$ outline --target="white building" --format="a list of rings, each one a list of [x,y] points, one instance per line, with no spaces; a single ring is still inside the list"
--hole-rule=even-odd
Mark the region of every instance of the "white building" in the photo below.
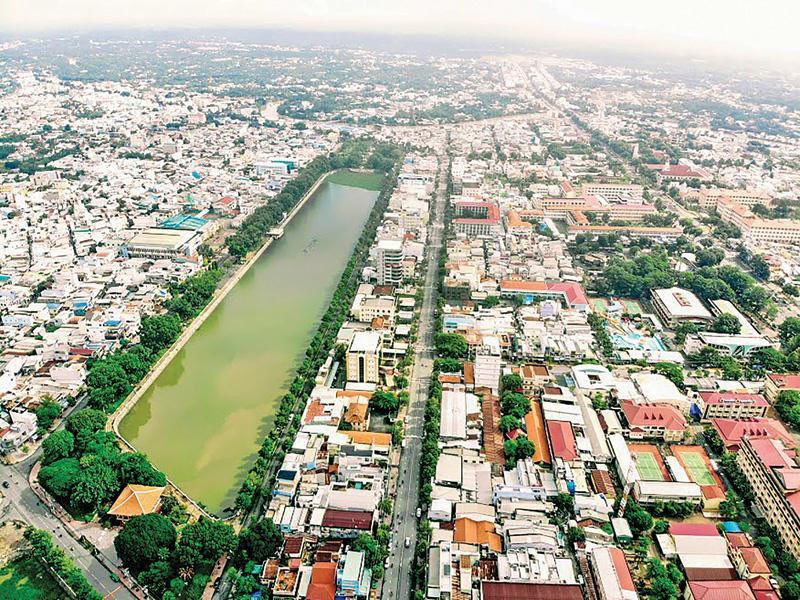
[[[400,285],[403,280],[403,252],[402,241],[398,240],[379,240],[377,247],[377,283],[380,285]]]
[[[379,380],[379,367],[381,351],[381,336],[379,332],[371,331],[355,332],[348,348],[346,361],[347,381],[352,382],[377,384]]]

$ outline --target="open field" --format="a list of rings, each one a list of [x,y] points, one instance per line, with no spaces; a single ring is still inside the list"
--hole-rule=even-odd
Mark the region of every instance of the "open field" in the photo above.
[[[64,597],[64,592],[52,577],[47,573],[42,565],[33,560],[19,558],[0,568],[0,598],[5,598],[17,600],[47,600]]]
[[[344,186],[355,187],[372,191],[379,191],[383,183],[384,177],[382,173],[372,172],[354,171],[347,169],[342,169],[331,173],[326,178],[327,182]]]

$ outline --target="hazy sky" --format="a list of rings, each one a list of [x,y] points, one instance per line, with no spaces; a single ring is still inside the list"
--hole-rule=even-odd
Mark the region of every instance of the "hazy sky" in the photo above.
[[[665,0],[659,3],[648,0],[253,0],[0,0],[0,29],[9,32],[36,32],[44,30],[89,29],[100,27],[195,27],[258,26],[329,30],[363,30],[392,33],[428,33],[553,41],[563,39],[570,42],[658,50],[685,50],[700,46],[736,55],[758,54],[786,58],[800,58],[800,0]]]

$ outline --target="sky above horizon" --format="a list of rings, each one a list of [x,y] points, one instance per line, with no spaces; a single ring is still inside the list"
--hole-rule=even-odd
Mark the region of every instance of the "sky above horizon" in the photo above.
[[[762,0],[756,4],[742,0],[672,0],[660,3],[637,0],[400,0],[304,0],[294,3],[283,0],[93,0],[0,0],[0,31],[20,34],[104,28],[243,27],[281,27],[326,31],[361,31],[392,34],[432,34],[516,41],[563,42],[576,45],[597,46],[623,50],[676,53],[700,51],[723,56],[795,60],[800,58],[800,37],[796,32],[800,17],[800,3],[793,0]]]

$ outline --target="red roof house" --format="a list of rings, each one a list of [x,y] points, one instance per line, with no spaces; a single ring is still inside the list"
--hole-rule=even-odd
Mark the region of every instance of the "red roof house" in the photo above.
[[[560,458],[568,462],[576,460],[579,456],[576,444],[576,440],[572,426],[569,422],[552,420],[554,421],[547,421],[547,428],[550,441],[551,452],[554,457]]]

